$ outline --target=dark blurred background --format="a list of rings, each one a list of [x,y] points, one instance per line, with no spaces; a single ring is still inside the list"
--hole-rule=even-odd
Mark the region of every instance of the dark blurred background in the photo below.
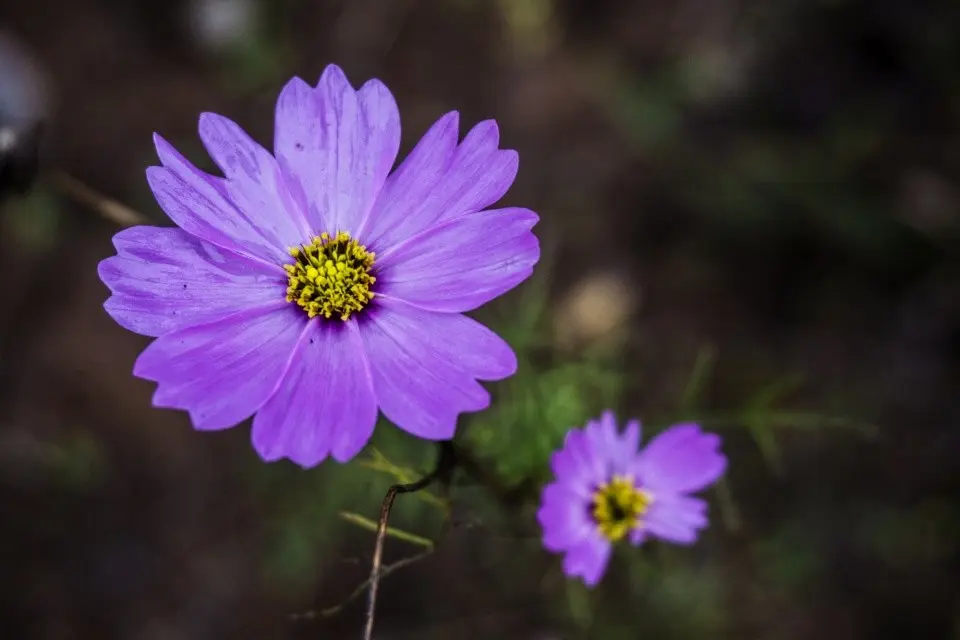
[[[100,307],[108,293],[95,274],[118,227],[51,177],[62,172],[166,225],[143,180],[156,130],[208,168],[195,130],[200,111],[223,112],[270,147],[275,96],[292,74],[314,82],[328,62],[342,65],[355,85],[379,76],[397,96],[404,124],[403,154],[444,111],[458,109],[464,126],[495,117],[503,146],[520,151],[521,173],[505,201],[539,211],[546,257],[536,278],[497,306],[491,323],[537,363],[515,382],[492,386],[501,403],[467,439],[508,490],[487,492],[467,481],[453,490],[456,517],[429,557],[384,579],[377,626],[379,638],[763,638],[960,638],[957,541],[960,537],[960,78],[960,4],[953,0],[648,0],[0,0],[0,122],[28,151],[41,118],[40,176],[29,192],[3,194],[0,244],[0,638],[16,639],[360,638],[363,598],[334,615],[290,616],[336,605],[365,579],[373,535],[336,517],[344,508],[373,517],[391,477],[356,465],[303,472],[286,463],[263,465],[249,446],[247,426],[215,434],[194,433],[185,414],[150,408],[153,385],[130,375],[134,359],[148,341],[119,328]],[[605,403],[653,422],[696,416],[723,433],[732,468],[712,500],[713,526],[695,548],[649,547],[617,557],[600,590],[587,595],[561,578],[558,559],[540,550],[530,502],[513,498],[541,482],[548,452],[574,421],[599,413]],[[383,426],[380,445],[414,470],[428,468],[432,450]],[[398,525],[438,540],[437,516],[412,506],[426,502],[407,495],[398,501]],[[540,389],[545,416],[523,422],[509,411],[511,399],[532,397],[526,385]],[[612,375],[614,393],[586,393],[585,361],[598,368],[596,388]],[[0,178],[13,183],[11,139],[0,134]],[[523,462],[511,459],[549,425],[549,435]],[[418,551],[391,538],[388,562]]]

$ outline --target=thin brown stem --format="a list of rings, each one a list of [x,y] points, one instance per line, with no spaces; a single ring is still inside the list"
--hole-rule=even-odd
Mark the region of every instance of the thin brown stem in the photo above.
[[[382,502],[377,532],[370,576],[369,580],[368,603],[365,620],[363,640],[372,640],[379,583],[384,574],[384,569],[382,565],[384,547],[390,514],[397,494],[412,493],[424,489],[437,480],[447,483],[456,463],[456,457],[452,442],[448,441],[439,442],[439,449],[437,462],[433,471],[415,483],[393,485],[388,490]]]

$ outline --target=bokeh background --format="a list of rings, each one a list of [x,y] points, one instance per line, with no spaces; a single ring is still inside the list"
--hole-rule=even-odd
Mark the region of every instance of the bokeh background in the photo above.
[[[247,425],[218,434],[195,433],[185,414],[150,408],[152,384],[131,377],[132,362],[148,341],[116,326],[100,307],[108,293],[95,274],[117,228],[63,173],[163,224],[169,224],[149,194],[143,170],[155,162],[150,133],[158,130],[203,167],[211,167],[195,134],[200,111],[225,113],[270,147],[275,96],[292,74],[315,82],[326,63],[338,62],[356,84],[378,76],[396,93],[404,124],[403,154],[443,112],[459,109],[463,126],[495,117],[504,146],[520,151],[521,173],[504,202],[538,210],[545,258],[534,279],[477,315],[506,336],[522,358],[521,374],[491,387],[497,400],[491,411],[462,419],[458,440],[476,467],[455,477],[448,510],[439,491],[399,497],[391,523],[414,536],[387,539],[386,563],[431,552],[383,580],[377,638],[659,639],[960,638],[958,573],[960,416],[960,4],[952,0],[311,0],[1,0],[0,16],[0,124],[24,127],[45,115],[39,179],[26,195],[4,194],[0,224],[0,638],[12,639],[358,638],[363,615],[363,597],[332,613],[367,576],[374,537],[357,517],[375,518],[386,487],[429,470],[435,449],[385,425],[358,462],[303,471],[287,463],[263,465],[249,446]],[[617,554],[603,585],[592,593],[562,578],[559,559],[541,550],[533,511],[549,454],[565,432],[609,406],[644,420],[648,432],[690,417],[723,434],[732,465],[724,482],[709,494],[713,524],[694,548],[651,545]]]

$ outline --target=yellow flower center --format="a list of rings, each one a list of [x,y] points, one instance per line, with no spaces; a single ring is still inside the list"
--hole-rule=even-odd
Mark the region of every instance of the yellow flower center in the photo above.
[[[287,302],[294,302],[305,310],[310,318],[320,315],[328,319],[336,315],[345,321],[353,314],[363,310],[374,297],[371,287],[377,279],[371,274],[375,256],[345,232],[340,232],[334,237],[325,232],[314,238],[310,244],[291,248],[289,252],[295,262],[282,266],[288,275]]]
[[[648,492],[636,487],[631,478],[623,476],[614,476],[609,482],[598,487],[594,493],[592,515],[602,535],[612,542],[620,541],[630,530],[641,527],[641,517],[648,509],[654,497]]]

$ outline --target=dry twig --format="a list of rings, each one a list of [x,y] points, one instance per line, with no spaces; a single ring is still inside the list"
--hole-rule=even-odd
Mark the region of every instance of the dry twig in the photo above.
[[[50,180],[56,188],[72,199],[94,210],[102,217],[122,227],[129,227],[149,222],[144,215],[98,192],[77,179],[62,171],[56,170],[50,174]]]

